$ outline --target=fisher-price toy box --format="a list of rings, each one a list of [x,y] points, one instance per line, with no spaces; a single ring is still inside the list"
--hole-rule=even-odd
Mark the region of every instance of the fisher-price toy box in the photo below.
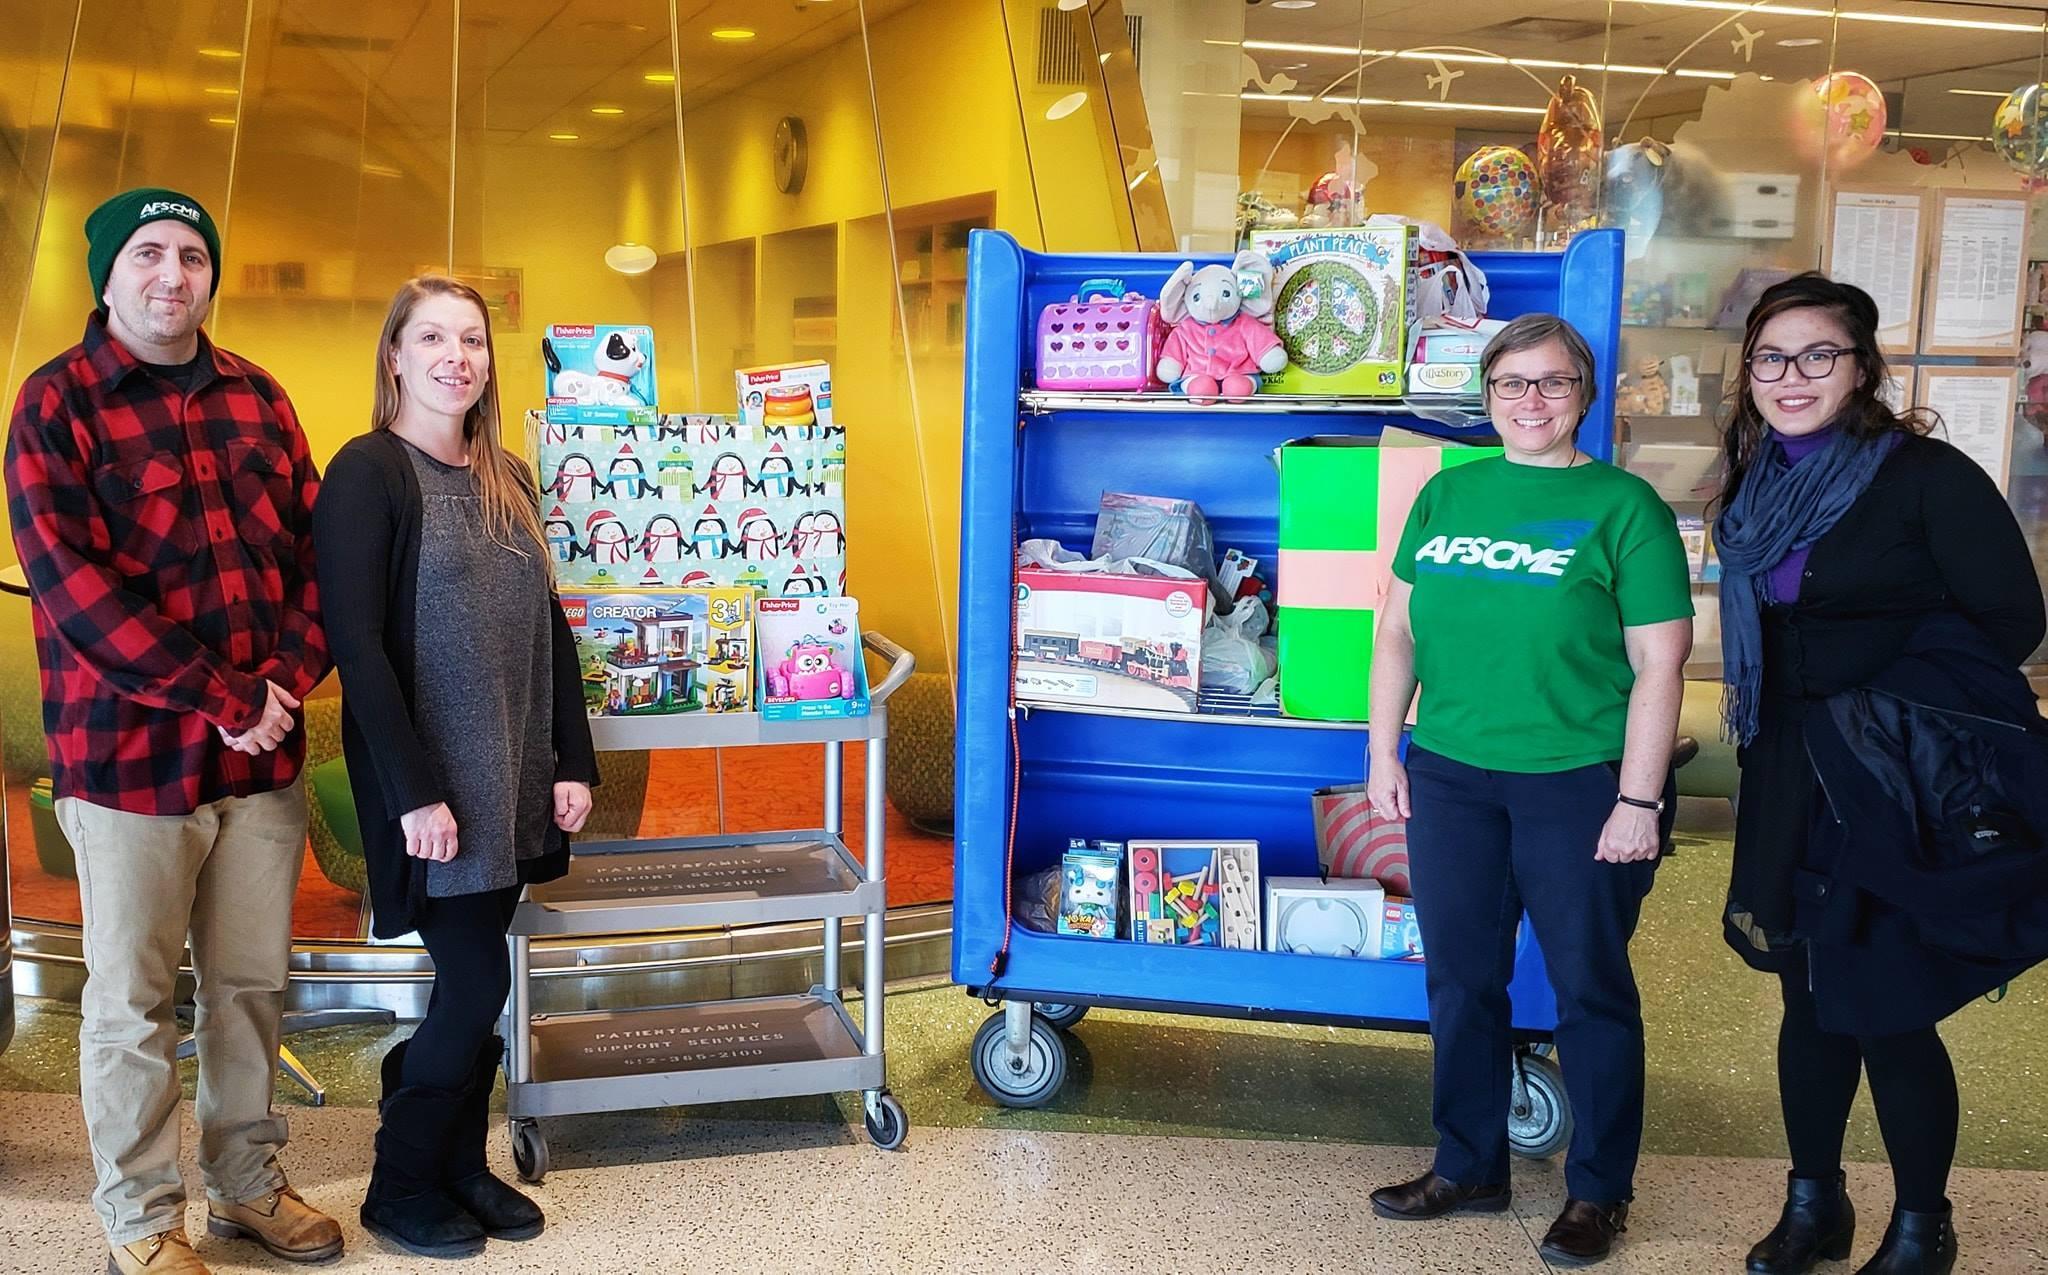
[[[759,690],[763,720],[801,720],[865,716],[870,708],[855,598],[841,597],[761,598],[756,605],[761,669]]]
[[[586,706],[591,716],[639,716],[698,712],[742,712],[751,710],[754,665],[753,618],[756,590],[742,586],[697,589],[598,591],[562,594],[561,603],[576,643]]]
[[[1265,254],[1274,266],[1274,327],[1290,359],[1281,372],[1264,375],[1264,388],[1270,392],[1395,398],[1402,394],[1410,350],[1409,335],[1417,326],[1416,228],[1407,224],[1342,228],[1251,231],[1249,247]]]
[[[793,431],[800,437],[821,436],[835,428],[832,399],[832,379],[829,364],[821,360],[739,369],[735,374],[740,423],[745,427],[771,431],[777,438]]]
[[[550,325],[541,345],[547,373],[547,421],[568,424],[653,425],[658,416],[653,332],[647,325],[561,325]]]
[[[1030,568],[1018,571],[1016,686],[1018,698],[1193,713],[1197,707],[1206,586],[1200,580]]]

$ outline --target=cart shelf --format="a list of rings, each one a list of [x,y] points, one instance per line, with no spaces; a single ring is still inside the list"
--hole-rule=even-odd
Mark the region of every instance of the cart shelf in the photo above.
[[[1222,399],[1198,405],[1182,394],[1168,391],[1126,392],[1047,391],[1034,389],[1021,391],[1018,402],[1024,414],[1041,415],[1064,411],[1119,412],[1183,412],[1194,410],[1207,414],[1268,414],[1362,415],[1417,418],[1460,429],[1488,427],[1487,411],[1478,399],[1419,396],[1385,399],[1270,393],[1260,393],[1240,401]]]
[[[877,1088],[883,1082],[883,1057],[865,1052],[862,1034],[835,993],[821,987],[804,995],[717,1001],[676,1006],[537,1016],[530,1023],[533,1078],[508,1095],[508,1115],[515,1120],[566,1114],[627,1110]]]
[[[1092,705],[1087,704],[1020,700],[1017,707],[1024,718],[1040,712],[1222,727],[1252,727],[1264,729],[1337,731],[1363,733],[1367,724],[1362,722],[1227,713],[1177,712]]]
[[[837,834],[823,830],[728,837],[579,843],[566,876],[531,888],[512,919],[511,933],[532,936],[636,932],[721,925],[771,923],[862,915],[885,907],[883,883],[864,881],[862,867]]]

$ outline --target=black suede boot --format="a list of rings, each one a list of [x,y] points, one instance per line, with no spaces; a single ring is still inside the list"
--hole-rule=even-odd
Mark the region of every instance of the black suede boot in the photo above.
[[[479,1052],[461,1102],[461,1114],[451,1131],[444,1180],[449,1195],[478,1222],[492,1239],[523,1240],[539,1235],[546,1226],[542,1211],[534,1201],[490,1172],[486,1155],[490,1100],[504,1047],[503,1039],[492,1035]]]
[[[1839,1171],[1830,1178],[1804,1178],[1788,1175],[1787,1197],[1781,1217],[1774,1229],[1750,1250],[1746,1269],[1754,1275],[1801,1275],[1821,1260],[1842,1261],[1850,1257],[1855,1231],[1855,1210],[1846,1194],[1844,1174]]]
[[[1856,1275],[1950,1275],[1957,1258],[1956,1238],[1952,1224],[1952,1207],[1946,1201],[1939,1212],[1914,1212],[1895,1207],[1881,1245],[1871,1259],[1858,1269]]]
[[[380,1105],[381,1123],[375,1139],[375,1157],[369,1186],[358,1216],[366,1229],[414,1253],[431,1257],[461,1257],[480,1251],[487,1241],[483,1228],[442,1186],[451,1129],[460,1117],[463,1093],[416,1086],[391,1089]]]

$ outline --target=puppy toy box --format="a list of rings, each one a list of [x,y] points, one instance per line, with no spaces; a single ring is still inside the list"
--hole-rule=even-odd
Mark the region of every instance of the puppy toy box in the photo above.
[[[697,711],[740,712],[750,710],[753,679],[753,611],[755,591],[744,586],[666,591],[613,591],[562,594],[562,606],[576,640],[587,708],[593,716],[641,716]]]
[[[866,716],[870,706],[857,617],[858,601],[849,597],[816,597],[808,598],[763,598],[756,604],[761,655],[761,711],[765,721]]]
[[[1162,388],[1155,372],[1166,331],[1157,302],[1126,290],[1119,279],[1090,279],[1068,301],[1043,306],[1037,322],[1035,380],[1039,389],[1078,391],[1139,391]]]
[[[1190,712],[1196,711],[1206,587],[1202,580],[1027,568],[1018,571],[1016,687],[1020,699]]]
[[[829,364],[821,360],[740,369],[735,374],[741,426],[764,431],[776,437],[787,437],[793,430],[799,438],[821,437],[835,429],[832,398],[832,379]]]
[[[1121,854],[1108,850],[1077,848],[1068,850],[1062,860],[1062,886],[1057,928],[1059,933],[1106,939],[1116,938],[1118,930],[1118,888],[1121,872]]]
[[[644,325],[550,325],[541,345],[547,372],[547,421],[566,424],[654,425],[657,418],[653,330]]]
[[[1385,897],[1383,888],[1371,880],[1323,880],[1313,877],[1273,877],[1266,880],[1266,950],[1297,954],[1374,959],[1382,952]]]
[[[1379,397],[1400,397],[1410,350],[1409,334],[1417,328],[1416,229],[1411,224],[1366,227],[1251,231],[1249,247],[1265,254],[1274,267],[1274,327],[1288,353],[1288,365],[1263,379],[1268,392]]]

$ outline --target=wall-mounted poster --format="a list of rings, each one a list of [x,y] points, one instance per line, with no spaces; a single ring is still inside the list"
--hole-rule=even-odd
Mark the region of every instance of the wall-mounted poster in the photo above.
[[[2007,355],[2016,354],[2020,340],[2024,285],[2028,196],[2022,193],[1944,192],[1935,195],[1935,251],[1926,322],[1923,326],[1921,350],[1929,354],[1968,355]]]
[[[1919,369],[1919,403],[1939,414],[1945,427],[1937,433],[1980,464],[2003,492],[2008,486],[2015,429],[2016,370],[2009,367],[1924,367]]]
[[[1926,220],[1924,192],[1914,189],[1837,185],[1823,269],[1833,278],[1862,287],[1876,300],[1880,314],[1879,344],[1884,353],[1909,353],[1915,348]]]

